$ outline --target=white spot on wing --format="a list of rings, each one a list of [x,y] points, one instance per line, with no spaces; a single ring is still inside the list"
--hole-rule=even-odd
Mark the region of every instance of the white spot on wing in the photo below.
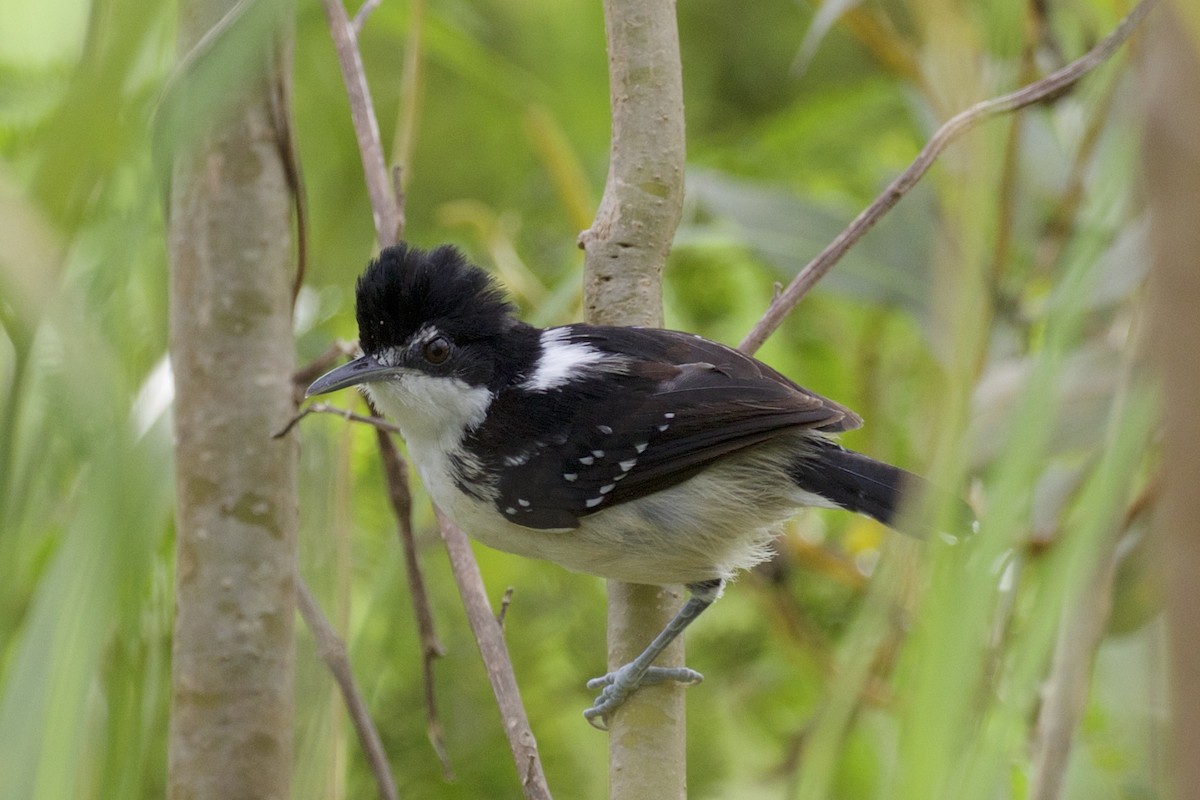
[[[623,472],[628,472],[637,464],[637,458],[633,459],[630,459],[619,462],[619,466]]]
[[[527,508],[531,505],[529,501],[520,497],[517,502],[519,506],[523,508]]]
[[[581,464],[589,466],[594,463],[594,458],[591,456],[580,457],[579,461]]]
[[[563,473],[563,478],[569,482],[573,482],[577,480],[578,474],[576,473]]]
[[[599,459],[604,457],[605,453],[603,450],[594,450],[590,452],[592,452],[592,456]]]
[[[516,508],[510,506],[505,509],[505,513],[511,515],[512,515],[516,513]]]
[[[604,499],[603,495],[598,497],[592,498],[585,501],[586,508],[593,508],[600,504]]]
[[[635,450],[639,454],[643,453],[648,447],[648,442],[643,442],[634,445]]]
[[[607,425],[598,425],[597,429],[601,434],[609,435],[613,433],[613,429]]]
[[[600,487],[599,492],[602,495],[607,494],[615,488],[615,484],[608,484]]]

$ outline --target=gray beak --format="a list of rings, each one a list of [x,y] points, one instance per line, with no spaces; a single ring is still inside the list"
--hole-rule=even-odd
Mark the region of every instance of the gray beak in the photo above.
[[[305,397],[328,393],[344,388],[374,381],[382,380],[399,372],[396,368],[380,364],[373,356],[365,355],[332,370],[315,380],[306,390]]]

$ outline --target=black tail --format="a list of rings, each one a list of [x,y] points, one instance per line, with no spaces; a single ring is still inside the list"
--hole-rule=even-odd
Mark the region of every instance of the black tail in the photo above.
[[[810,441],[813,449],[795,463],[791,474],[799,487],[805,491],[819,495],[845,509],[869,516],[890,527],[893,523],[905,493],[917,490],[926,483],[923,478],[899,468],[843,448],[832,441],[823,438]]]

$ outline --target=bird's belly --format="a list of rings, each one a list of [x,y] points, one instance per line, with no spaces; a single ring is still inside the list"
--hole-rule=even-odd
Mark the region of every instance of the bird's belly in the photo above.
[[[433,492],[445,512],[468,534],[490,547],[515,554],[551,561],[571,570],[624,581],[649,584],[691,583],[718,578],[726,579],[770,557],[770,544],[780,524],[795,512],[794,485],[764,483],[761,471],[750,469],[753,481],[730,480],[730,467],[718,465],[678,485],[645,498],[623,503],[581,518],[578,528],[563,530],[538,530],[517,525],[504,518],[491,502],[478,500],[456,491]]]

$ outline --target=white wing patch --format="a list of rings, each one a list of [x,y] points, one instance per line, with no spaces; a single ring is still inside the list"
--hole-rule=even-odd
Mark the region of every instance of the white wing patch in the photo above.
[[[566,384],[574,380],[596,372],[621,372],[624,366],[624,359],[601,351],[586,343],[570,341],[570,331],[565,328],[552,328],[542,332],[540,339],[542,350],[536,370],[521,386],[532,391],[546,391]]]

